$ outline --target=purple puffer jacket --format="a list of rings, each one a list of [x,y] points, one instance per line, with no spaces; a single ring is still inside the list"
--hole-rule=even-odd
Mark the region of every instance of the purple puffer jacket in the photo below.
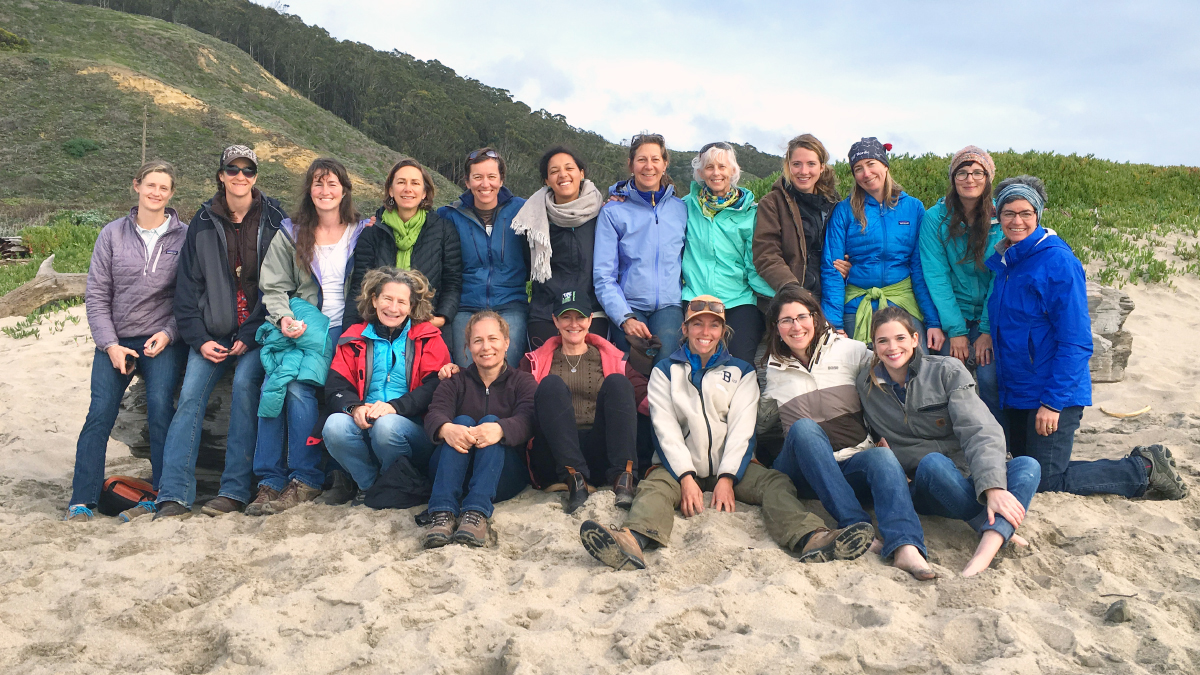
[[[96,241],[88,274],[85,300],[87,316],[95,345],[102,350],[118,343],[119,338],[149,336],[163,330],[174,343],[178,338],[173,309],[178,261],[188,228],[172,208],[165,209],[170,223],[166,233],[158,239],[152,251],[147,252],[145,241],[137,231],[137,206],[128,215],[110,223],[103,228]]]

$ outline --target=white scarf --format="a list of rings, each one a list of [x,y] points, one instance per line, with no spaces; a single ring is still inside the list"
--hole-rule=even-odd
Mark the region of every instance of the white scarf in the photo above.
[[[549,224],[565,228],[575,228],[596,217],[604,202],[604,197],[590,180],[584,178],[578,199],[561,205],[555,203],[551,190],[544,186],[529,198],[511,222],[513,232],[526,236],[531,250],[531,279],[543,283],[551,278],[550,262],[552,254],[549,233]]]

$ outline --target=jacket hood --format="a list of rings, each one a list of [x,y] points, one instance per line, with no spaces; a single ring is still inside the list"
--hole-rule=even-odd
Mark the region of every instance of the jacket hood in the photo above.
[[[450,207],[460,210],[465,209],[474,209],[474,195],[468,190],[461,194],[459,198]],[[501,208],[513,199],[514,195],[506,186],[502,186],[498,192],[496,209]]]

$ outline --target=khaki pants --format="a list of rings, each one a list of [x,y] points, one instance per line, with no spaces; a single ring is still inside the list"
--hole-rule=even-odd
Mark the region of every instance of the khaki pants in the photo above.
[[[742,480],[734,485],[734,496],[737,501],[760,506],[768,534],[782,547],[791,550],[799,540],[809,533],[824,526],[822,519],[806,510],[798,499],[794,484],[785,474],[751,462],[747,467]],[[674,521],[674,514],[681,502],[681,485],[664,468],[656,467],[639,485],[631,510],[624,526],[654,540],[664,546],[668,545]],[[703,491],[712,491],[718,480],[717,476],[696,480]]]

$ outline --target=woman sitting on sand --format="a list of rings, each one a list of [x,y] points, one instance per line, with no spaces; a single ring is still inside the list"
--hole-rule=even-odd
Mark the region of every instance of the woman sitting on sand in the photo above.
[[[687,342],[653,369],[649,385],[650,413],[658,443],[652,468],[640,484],[624,527],[608,527],[590,519],[581,525],[580,536],[585,549],[595,558],[615,569],[645,569],[644,549],[669,545],[676,507],[688,518],[704,511],[704,489],[712,489],[711,508],[733,513],[735,500],[761,505],[768,534],[783,547],[797,554],[802,562],[823,562],[834,558],[837,549],[865,550],[871,538],[869,525],[829,531],[818,517],[804,509],[788,476],[752,462],[759,392],[754,367],[729,355],[726,345],[727,330],[723,306],[715,297],[702,295],[690,300],[683,328]]]
[[[1017,457],[1007,462],[1003,430],[977,394],[974,381],[962,362],[953,357],[925,355],[920,348],[918,326],[911,316],[900,308],[890,307],[875,313],[872,337],[876,357],[855,378],[866,422],[872,431],[884,439],[908,474],[912,475],[912,502],[918,513],[965,520],[982,536],[976,552],[961,573],[971,577],[988,567],[1000,547],[1013,536],[1023,520],[1041,476],[1039,464],[1029,457]]]
[[[871,519],[859,501],[873,501],[882,540],[877,547],[885,559],[894,559],[894,565],[923,581],[934,577],[926,562],[923,529],[911,502],[907,478],[892,452],[885,447],[874,447],[868,436],[855,381],[869,354],[865,344],[837,333],[826,321],[815,297],[795,284],[780,289],[768,310],[766,385],[759,416],[764,430],[782,421],[787,438],[772,467],[790,477],[803,498],[818,498],[840,526],[864,535],[833,550],[834,557],[852,559],[865,553],[872,539]]]
[[[1068,245],[1041,222],[1047,195],[1042,180],[1031,176],[1020,176],[1002,181],[996,188],[995,203],[1004,235],[986,264],[996,275],[988,306],[998,370],[1000,402],[1006,417],[1008,448],[1013,457],[1028,456],[1038,461],[1042,470],[1039,491],[1060,491],[1083,495],[1101,493],[1181,500],[1188,493],[1169,450],[1161,445],[1134,448],[1129,456],[1116,460],[1071,461],[1074,435],[1079,426],[1084,406],[1092,405],[1089,361],[1093,350],[1084,269]]]
[[[433,522],[424,537],[424,548],[440,547],[455,542],[477,547],[486,545],[491,537],[488,521],[493,512],[493,503],[509,499],[521,492],[529,481],[523,448],[533,434],[536,383],[532,375],[506,366],[505,357],[510,347],[509,326],[503,317],[494,311],[482,311],[473,315],[467,323],[462,338],[470,351],[471,363],[439,384],[424,420],[427,437],[438,444],[430,462],[433,488],[428,507]],[[444,371],[455,370],[450,365]]]

